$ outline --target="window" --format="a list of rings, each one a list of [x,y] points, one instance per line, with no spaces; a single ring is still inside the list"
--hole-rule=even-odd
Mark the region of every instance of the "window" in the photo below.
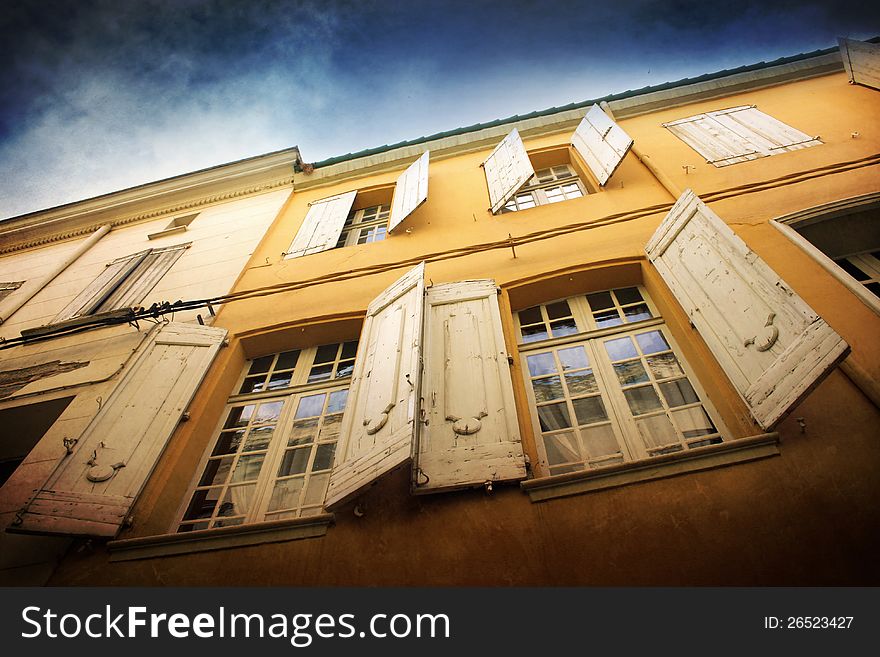
[[[178,527],[180,532],[321,514],[332,467],[358,341],[351,341],[264,356],[250,361],[235,394],[230,398],[218,436],[205,462]]]
[[[689,449],[723,441],[719,423],[710,416],[715,414],[701,399],[698,387],[678,354],[665,326],[641,287],[628,287],[575,296],[521,310],[516,315],[531,410],[543,469],[551,475],[572,472]]]
[[[581,197],[587,193],[572,167],[568,163],[537,170],[534,176],[528,180],[525,186],[503,207],[502,212],[512,212],[543,205]]]
[[[701,114],[663,124],[675,135],[694,149],[711,164],[720,167],[821,144],[820,140],[797,130],[760,111],[754,106],[740,106]]]
[[[383,205],[377,205],[353,211],[348,215],[336,246],[341,247],[370,243],[383,240],[387,237],[388,222],[391,209],[390,203]]]
[[[158,232],[152,233],[147,236],[150,240],[174,234],[185,232],[189,226],[198,215],[198,213],[195,213],[173,219],[166,228]]]
[[[150,249],[117,259],[107,264],[105,270],[54,318],[53,323],[124,308],[135,307],[140,303],[190,245],[184,244],[160,249]]]
[[[0,282],[0,300],[4,299],[11,294],[21,286],[24,282]]]
[[[4,429],[4,434],[0,444],[0,487],[4,484],[60,416],[75,397],[66,397],[37,403],[0,410],[0,424]]]

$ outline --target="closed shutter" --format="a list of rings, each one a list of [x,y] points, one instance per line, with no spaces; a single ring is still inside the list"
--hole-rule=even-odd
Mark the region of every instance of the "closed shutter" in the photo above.
[[[410,460],[418,421],[418,410],[424,286],[424,262],[410,271],[376,298],[368,308],[359,343],[358,352],[340,434],[340,440],[325,502],[326,509],[338,507],[383,475]]]
[[[101,304],[137,267],[151,253],[149,249],[136,254],[116,259],[107,265],[102,273],[98,276],[59,313],[51,322],[55,323],[92,314]]]
[[[164,324],[139,355],[78,440],[73,453],[65,457],[54,473],[21,514],[21,522],[12,528],[16,531],[51,534],[113,537],[118,532],[227,334],[224,329],[176,323]]]
[[[621,162],[630,148],[633,144],[633,139],[597,105],[593,105],[586,114],[576,130],[572,138],[572,144],[584,160],[597,179],[600,185],[604,186]]]
[[[396,182],[389,223],[388,230],[389,234],[400,224],[418,207],[427,200],[428,186],[429,152],[427,151],[403,172]]]
[[[497,213],[507,202],[535,173],[517,129],[513,129],[497,146],[483,164],[489,192],[492,213]]]
[[[685,190],[645,247],[647,254],[762,427],[769,430],[847,355],[850,347],[810,307],[713,212],[690,190]]]
[[[144,257],[138,265],[99,306],[94,309],[93,313],[138,306],[189,246],[188,244],[160,249],[154,249]]]
[[[287,251],[285,258],[291,258],[298,257],[327,250],[335,247],[355,199],[356,191],[351,192],[320,200],[312,204],[299,230]]]
[[[426,413],[426,421],[420,432],[413,485],[414,492],[421,493],[481,485],[488,481],[517,480],[526,477],[525,463],[520,439],[507,354],[504,343],[495,283],[491,280],[473,280],[433,286],[426,291],[423,402]]]
[[[818,145],[821,141],[783,123],[752,106],[741,106],[698,115],[663,124],[669,130],[705,158],[707,162],[718,167],[756,159],[762,157]]]
[[[867,86],[876,89],[880,89],[880,44],[872,43],[842,38],[838,39],[843,62],[851,82]]]

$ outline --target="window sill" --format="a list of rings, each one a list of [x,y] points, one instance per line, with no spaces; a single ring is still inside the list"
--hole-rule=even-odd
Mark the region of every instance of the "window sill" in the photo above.
[[[529,495],[531,502],[536,502],[623,486],[638,482],[655,480],[779,455],[779,433],[767,433],[672,454],[668,454],[638,461],[619,464],[596,470],[556,475],[529,480],[520,483],[521,487]]]
[[[325,513],[319,515],[296,519],[264,522],[238,526],[110,541],[107,545],[110,553],[110,561],[115,562],[186,554],[269,543],[318,537],[325,535],[329,526],[334,523],[334,514]]]

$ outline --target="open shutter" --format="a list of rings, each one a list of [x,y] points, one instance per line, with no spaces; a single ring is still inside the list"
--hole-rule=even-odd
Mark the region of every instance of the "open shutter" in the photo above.
[[[298,257],[327,250],[335,247],[355,199],[356,190],[343,194],[317,201],[312,204],[300,228],[286,253],[285,258]]]
[[[189,243],[172,247],[152,250],[126,278],[93,312],[98,312],[138,306],[189,246]]]
[[[536,174],[518,132],[515,127],[498,145],[483,163],[489,192],[492,213],[497,213],[530,178]]]
[[[396,182],[388,229],[389,233],[393,232],[397,226],[403,222],[414,210],[427,200],[428,184],[429,152],[427,151],[403,172]]]
[[[135,254],[116,259],[107,265],[104,270],[53,319],[52,324],[82,316],[92,314],[102,303],[138,266],[151,253],[150,249]]]
[[[848,354],[849,346],[810,307],[713,212],[690,190],[685,190],[647,244],[647,254],[762,427],[770,429]]]
[[[880,89],[880,44],[872,43],[838,37],[838,41],[843,62],[851,82],[867,86],[876,89]]]
[[[325,502],[326,509],[338,507],[381,476],[410,460],[417,423],[420,378],[420,364],[424,294],[424,264],[420,264],[379,295],[369,306],[360,338],[355,367],[341,427],[340,440]]]
[[[52,534],[114,537],[118,532],[174,430],[200,384],[226,335],[225,329],[177,323],[170,323],[161,327],[139,355],[78,440],[72,453],[64,457],[58,468],[21,514],[21,523],[13,527],[14,531]]]
[[[495,282],[491,280],[471,280],[429,287],[426,294],[424,352],[423,405],[426,410],[426,424],[421,428],[414,472],[413,492],[422,493],[482,485],[488,481],[525,479],[526,472],[515,407],[507,353],[505,348]]]
[[[593,105],[586,114],[576,130],[572,138],[572,144],[587,164],[597,179],[600,185],[604,186],[633,144],[633,139],[597,105]]]

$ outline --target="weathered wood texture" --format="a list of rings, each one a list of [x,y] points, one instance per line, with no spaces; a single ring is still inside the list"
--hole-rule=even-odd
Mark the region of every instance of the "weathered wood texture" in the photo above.
[[[604,186],[617,168],[633,144],[633,139],[597,105],[593,105],[588,111],[572,136],[572,144],[585,161],[600,184]]]
[[[351,191],[346,193],[317,201],[312,204],[298,231],[286,253],[286,258],[293,258],[320,252],[335,247],[355,199],[357,192]]]
[[[513,129],[496,147],[483,163],[484,172],[486,177],[489,192],[491,211],[496,214],[535,173],[527,152],[517,130]]]
[[[389,233],[393,232],[411,213],[427,200],[428,190],[429,152],[427,151],[403,172],[396,182],[388,228]]]
[[[860,41],[843,38],[839,38],[838,41],[844,66],[852,82],[880,90],[880,44]]]

